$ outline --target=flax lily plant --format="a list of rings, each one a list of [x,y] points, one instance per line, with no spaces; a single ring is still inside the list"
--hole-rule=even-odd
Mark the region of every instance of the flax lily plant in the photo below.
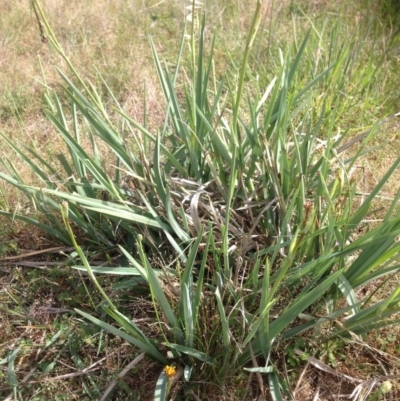
[[[190,54],[184,89],[177,91],[188,39],[183,36],[173,73],[159,57],[150,38],[157,73],[166,104],[164,125],[154,131],[132,119],[123,109],[109,90],[109,97],[114,100],[120,124],[110,117],[95,87],[84,82],[70,64],[73,80],[60,70],[70,107],[64,107],[55,91],[48,90],[46,114],[64,142],[69,154],[58,154],[57,165],[45,160],[33,149],[16,143],[2,134],[3,141],[32,169],[40,184],[33,186],[24,181],[13,164],[3,159],[0,177],[23,192],[35,208],[37,217],[27,217],[4,209],[1,214],[34,224],[53,236],[77,249],[83,265],[74,268],[88,271],[95,281],[96,274],[134,275],[147,284],[159,325],[159,339],[148,339],[140,325],[118,310],[118,305],[105,296],[103,308],[114,323],[104,321],[84,311],[76,310],[84,317],[125,340],[163,365],[172,365],[165,351],[169,350],[177,367],[182,367],[185,380],[217,381],[222,388],[227,378],[244,370],[266,374],[274,400],[282,399],[282,394],[290,395],[288,384],[277,368],[278,350],[285,352],[287,342],[300,337],[317,345],[335,338],[362,337],[372,330],[398,321],[389,317],[399,311],[399,287],[385,298],[375,301],[357,290],[381,278],[389,279],[398,269],[400,216],[396,207],[399,195],[393,200],[381,224],[364,233],[357,234],[381,188],[399,164],[399,158],[366,198],[360,202],[352,169],[365,147],[346,159],[339,150],[343,137],[334,132],[337,116],[332,105],[331,88],[340,83],[344,71],[352,61],[349,51],[333,52],[326,66],[316,65],[313,77],[299,88],[304,53],[311,44],[313,33],[307,34],[294,55],[280,55],[280,66],[275,76],[261,93],[250,86],[254,81],[249,59],[260,19],[261,1],[258,1],[242,63],[236,77],[215,74],[213,59],[215,41],[204,43],[205,19],[198,30],[193,23],[190,35]],[[113,251],[120,255],[121,266],[92,267],[82,248]],[[50,44],[66,59],[38,2],[34,1]],[[164,371],[157,386],[157,399],[165,399],[169,389],[167,376]],[[89,137],[93,148],[85,149],[81,143],[84,135]],[[110,150],[106,158],[97,149],[100,142]]]

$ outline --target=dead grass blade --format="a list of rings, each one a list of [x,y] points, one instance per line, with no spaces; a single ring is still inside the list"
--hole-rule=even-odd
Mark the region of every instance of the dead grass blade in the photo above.
[[[118,383],[118,381],[122,379],[129,371],[141,361],[145,358],[145,353],[142,353],[138,356],[132,361],[118,374],[117,378],[112,381],[102,396],[99,401],[102,401],[106,400],[113,390]]]

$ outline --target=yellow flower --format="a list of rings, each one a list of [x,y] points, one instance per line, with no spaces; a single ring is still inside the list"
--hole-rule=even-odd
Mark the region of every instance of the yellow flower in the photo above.
[[[167,365],[166,367],[165,365],[164,371],[165,375],[169,378],[171,378],[175,375],[176,371],[176,367],[175,366],[171,366]]]

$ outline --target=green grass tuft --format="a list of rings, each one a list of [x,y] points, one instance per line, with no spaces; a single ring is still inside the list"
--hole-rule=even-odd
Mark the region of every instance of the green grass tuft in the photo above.
[[[400,290],[394,282],[398,269],[400,222],[397,188],[388,196],[383,192],[398,170],[400,158],[392,158],[379,178],[362,187],[359,168],[383,144],[378,132],[394,119],[395,97],[390,90],[394,78],[388,58],[395,52],[396,35],[382,38],[375,22],[340,10],[340,18],[315,15],[312,3],[268,8],[259,0],[250,14],[227,23],[230,28],[238,23],[243,31],[233,39],[211,30],[211,23],[236,15],[233,1],[216,15],[216,7],[191,3],[182,16],[178,6],[150,11],[148,29],[157,23],[166,39],[164,45],[151,35],[145,53],[152,56],[159,87],[157,105],[163,108],[154,119],[148,112],[150,101],[147,86],[140,116],[129,113],[122,95],[128,86],[126,70],[117,71],[99,67],[82,74],[65,42],[82,46],[92,35],[84,30],[72,39],[64,26],[54,26],[37,0],[32,1],[44,41],[59,60],[57,84],[49,82],[43,69],[45,115],[55,132],[59,147],[52,147],[52,157],[4,132],[0,135],[9,152],[1,161],[0,177],[26,198],[22,207],[13,209],[6,197],[0,215],[26,226],[36,226],[49,239],[63,244],[62,255],[48,262],[60,266],[43,278],[37,271],[28,277],[15,270],[13,279],[41,291],[49,287],[49,299],[64,307],[57,318],[44,320],[24,301],[22,283],[5,292],[7,306],[2,310],[21,325],[29,325],[33,314],[37,324],[46,324],[46,343],[35,356],[32,374],[39,378],[52,373],[65,353],[83,375],[78,395],[100,400],[115,396],[188,399],[300,399],[299,372],[305,362],[329,376],[358,343],[372,350],[368,338],[379,329],[397,328]],[[2,371],[8,387],[3,392],[24,399],[29,392],[17,368],[23,362],[19,355],[35,345],[24,338],[0,362],[8,368]],[[98,350],[91,356],[110,350],[124,356],[112,379],[83,353],[89,347]],[[379,375],[372,398],[382,396],[389,386]],[[127,372],[132,368],[146,383],[140,392]],[[48,380],[38,391],[58,397]],[[273,18],[275,14],[288,24],[279,32]],[[162,47],[177,44],[176,57]],[[376,219],[377,208],[383,198],[389,199]],[[182,32],[179,43],[175,34],[178,25]],[[9,330],[5,338],[10,342],[14,332]],[[127,19],[147,18],[124,14]],[[68,285],[68,291],[56,289]],[[288,373],[288,364],[296,370]]]

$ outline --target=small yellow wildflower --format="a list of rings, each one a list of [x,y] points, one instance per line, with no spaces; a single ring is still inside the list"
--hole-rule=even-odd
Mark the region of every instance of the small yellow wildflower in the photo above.
[[[171,378],[175,375],[176,371],[176,367],[174,366],[167,365],[166,367],[165,365],[164,371],[165,375],[169,378]]]

